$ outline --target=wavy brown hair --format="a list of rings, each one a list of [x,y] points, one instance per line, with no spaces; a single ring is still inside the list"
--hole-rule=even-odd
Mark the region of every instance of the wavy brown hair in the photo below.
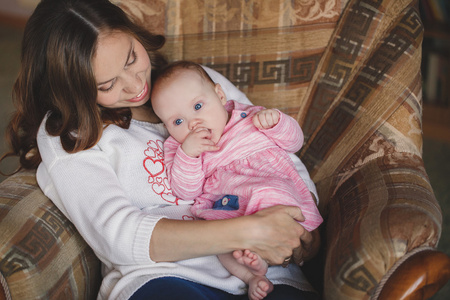
[[[152,69],[157,70],[167,63],[158,51],[166,41],[162,35],[154,35],[132,22],[122,10],[107,0],[42,0],[38,5],[28,21],[24,31],[21,53],[21,63],[18,77],[13,87],[13,99],[16,110],[7,128],[6,137],[12,150],[2,157],[16,155],[20,156],[20,166],[26,168],[36,168],[41,161],[36,139],[39,126],[46,115],[49,115],[45,125],[48,134],[60,137],[63,148],[71,154],[94,146],[100,138],[105,125],[114,124],[128,129],[131,118],[130,108],[108,109],[97,105],[97,86],[92,67],[92,58],[95,53],[99,35],[102,31],[118,30],[132,35],[143,44],[149,55],[152,65]]]

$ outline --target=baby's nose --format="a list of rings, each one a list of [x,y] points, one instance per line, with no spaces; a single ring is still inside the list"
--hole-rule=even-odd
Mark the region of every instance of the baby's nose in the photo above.
[[[189,122],[189,128],[192,132],[192,130],[196,129],[196,127],[202,122],[198,119],[193,119],[193,120]]]

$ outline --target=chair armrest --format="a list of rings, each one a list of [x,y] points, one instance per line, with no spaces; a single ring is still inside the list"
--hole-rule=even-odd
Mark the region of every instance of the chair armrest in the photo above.
[[[2,288],[0,298],[11,299],[96,299],[101,281],[100,262],[73,226],[68,220],[41,191],[37,185],[34,170],[20,172],[2,182],[0,187],[0,275]]]
[[[340,175],[330,204],[327,228],[327,248],[324,281],[324,294],[326,299],[368,299],[376,296],[376,291],[380,282],[397,282],[389,277],[394,274],[396,278],[410,277],[408,289],[412,291],[422,288],[413,284],[419,281],[421,274],[403,274],[409,271],[407,267],[398,268],[395,273],[390,271],[394,264],[413,251],[436,246],[440,236],[442,219],[441,211],[434,195],[420,157],[412,154],[394,152],[368,162],[359,169]],[[429,280],[438,280],[427,284],[441,284],[441,280],[430,274]],[[377,292],[383,294],[384,290]],[[439,274],[441,270],[435,270]]]
[[[450,278],[450,257],[444,253],[431,248],[419,248],[416,250],[412,251],[406,255],[395,264],[387,275],[386,280],[382,280],[374,295],[375,299],[383,300],[396,299],[428,299],[443,287],[447,283]]]

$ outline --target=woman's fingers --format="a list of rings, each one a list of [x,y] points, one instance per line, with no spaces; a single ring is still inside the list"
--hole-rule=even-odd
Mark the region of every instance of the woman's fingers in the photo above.
[[[305,231],[300,237],[301,243],[300,247],[294,249],[293,254],[293,259],[296,264],[301,265],[306,261],[310,259],[316,255],[320,247],[320,234],[318,229],[316,229],[311,232]]]
[[[292,218],[298,222],[302,222],[305,221],[305,218],[300,208],[299,207],[289,206],[285,206],[287,212]]]
[[[300,209],[296,207],[284,206],[279,205],[262,210],[251,216],[257,221],[253,225],[251,232],[251,240],[252,245],[248,248],[257,253],[271,265],[281,265],[285,260],[293,254],[293,249],[300,247],[300,238],[306,230],[297,222],[305,220]]]

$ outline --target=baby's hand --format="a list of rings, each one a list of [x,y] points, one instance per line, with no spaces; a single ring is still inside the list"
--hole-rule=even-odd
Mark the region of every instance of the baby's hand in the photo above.
[[[211,133],[208,129],[204,128],[197,128],[188,135],[184,141],[181,146],[182,150],[190,157],[199,157],[203,152],[210,151],[216,151],[220,149],[220,147],[216,146],[214,142],[211,139]]]
[[[278,124],[280,117],[280,115],[278,111],[274,109],[265,109],[260,111],[253,116],[253,125],[259,129],[269,129],[273,127]]]

